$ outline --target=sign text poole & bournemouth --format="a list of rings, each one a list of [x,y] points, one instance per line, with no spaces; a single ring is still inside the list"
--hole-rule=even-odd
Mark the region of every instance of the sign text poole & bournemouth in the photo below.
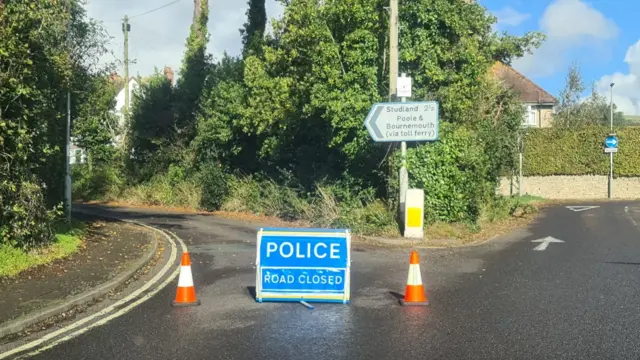
[[[350,230],[320,229],[286,229],[266,228],[259,231],[257,240],[256,277],[256,301],[307,301],[348,303],[350,296]]]
[[[379,103],[375,104],[365,120],[365,125],[374,141],[381,142],[422,141],[436,141],[438,137],[439,109],[438,103],[434,101],[425,101],[423,102]]]

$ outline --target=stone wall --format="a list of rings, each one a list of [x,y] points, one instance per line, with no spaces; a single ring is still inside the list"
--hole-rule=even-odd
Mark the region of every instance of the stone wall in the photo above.
[[[533,195],[542,197],[546,199],[606,199],[608,195],[608,176],[532,176],[530,177],[523,177],[523,194]],[[640,198],[640,177],[633,177],[631,178],[614,178],[612,186],[612,190],[613,198],[624,199],[635,199]],[[517,177],[512,179],[506,178],[501,179],[500,187],[498,192],[503,195],[518,194],[518,183]]]

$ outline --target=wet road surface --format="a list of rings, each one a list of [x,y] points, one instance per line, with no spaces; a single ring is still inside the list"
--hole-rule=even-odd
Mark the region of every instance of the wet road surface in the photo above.
[[[256,303],[251,294],[255,283],[255,228],[236,222],[200,215],[180,215],[144,212],[140,210],[118,211],[119,215],[169,229],[185,240],[190,250],[196,291],[202,306],[189,308],[171,308],[170,303],[175,295],[176,281],[127,314],[37,355],[33,359],[401,359],[639,359],[640,347],[637,339],[640,334],[639,296],[640,276],[640,203],[601,203],[599,208],[577,213],[561,206],[547,209],[531,227],[480,246],[458,249],[420,249],[422,276],[431,305],[427,307],[400,307],[396,296],[403,293],[408,269],[409,249],[352,251],[352,301],[350,305],[316,304],[314,311],[294,303]],[[538,244],[530,241],[552,235],[565,243],[551,243],[545,251],[533,251]]]

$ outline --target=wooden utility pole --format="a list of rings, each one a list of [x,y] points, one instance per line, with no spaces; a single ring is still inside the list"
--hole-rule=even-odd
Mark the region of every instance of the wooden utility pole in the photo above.
[[[128,17],[129,16],[125,15],[123,21],[122,29],[124,34],[124,79],[125,99],[124,112],[125,120],[128,120],[129,108],[129,66],[128,43],[128,34],[131,28]]]
[[[397,100],[397,86],[399,74],[399,48],[398,44],[399,32],[399,4],[398,0],[390,0],[390,51],[389,94],[389,101],[393,102]],[[408,174],[406,166],[406,156],[407,146],[404,140],[401,144],[401,151],[402,165],[399,172],[399,185],[400,189],[399,198],[399,207],[401,218],[404,218],[404,210],[406,198],[406,194],[408,187]],[[402,97],[402,102],[406,102],[406,98]]]
[[[194,8],[192,24],[193,27],[196,27],[195,29],[197,30],[197,24],[201,14],[201,9],[202,3],[201,5],[201,0],[194,0]]]
[[[389,77],[389,101],[395,101],[397,90],[397,79],[399,74],[398,55],[398,0],[390,0],[390,49],[389,64],[390,68]]]

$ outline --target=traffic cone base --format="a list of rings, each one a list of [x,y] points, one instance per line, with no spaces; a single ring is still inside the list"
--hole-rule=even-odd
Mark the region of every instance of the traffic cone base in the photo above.
[[[177,307],[195,306],[200,305],[200,300],[196,299],[195,289],[192,276],[190,258],[188,252],[184,252],[181,260],[181,264],[177,290],[175,299],[172,303],[172,306]]]
[[[176,299],[172,302],[172,306],[176,307],[195,306],[202,304],[199,299],[194,300],[196,301],[191,300],[196,298],[195,293],[195,289],[192,287],[189,288],[185,287],[178,287],[176,295]]]
[[[421,274],[419,264],[419,257],[416,251],[411,252],[408,276],[404,299],[400,299],[400,304],[404,306],[426,306],[430,304],[426,297],[424,287],[422,283]]]

